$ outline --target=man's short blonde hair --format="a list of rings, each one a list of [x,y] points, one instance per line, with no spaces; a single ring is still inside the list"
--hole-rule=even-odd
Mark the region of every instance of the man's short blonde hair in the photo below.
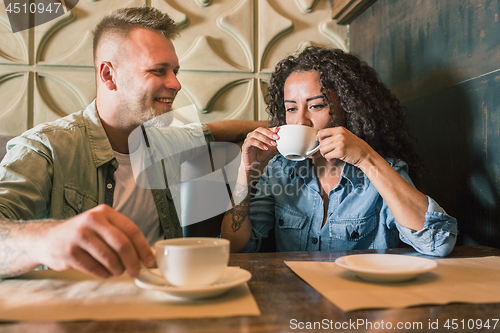
[[[171,40],[179,36],[179,28],[171,18],[166,14],[153,7],[142,6],[142,7],[121,8],[110,13],[105,16],[96,27],[94,31],[93,48],[93,56],[95,62],[97,51],[101,42],[106,38],[115,36],[119,37],[126,38],[133,29],[138,28],[148,29],[159,33],[166,38]]]

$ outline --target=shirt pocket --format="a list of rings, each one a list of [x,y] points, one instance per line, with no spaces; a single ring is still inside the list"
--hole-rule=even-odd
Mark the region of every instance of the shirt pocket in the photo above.
[[[329,250],[340,250],[363,249],[367,249],[373,247],[376,232],[375,231],[377,224],[377,215],[373,212],[365,217],[329,219],[329,233],[330,237],[329,242]]]
[[[64,195],[63,214],[62,218],[65,219],[75,216],[94,207],[96,207],[98,203],[97,200],[92,197],[79,192],[74,186],[70,185],[64,185]]]
[[[308,217],[287,207],[276,205],[275,213],[276,229],[276,240],[277,250],[282,252],[301,251],[301,241],[304,234],[304,228],[307,218]]]

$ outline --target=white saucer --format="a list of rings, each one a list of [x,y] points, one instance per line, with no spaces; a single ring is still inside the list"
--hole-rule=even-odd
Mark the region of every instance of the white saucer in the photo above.
[[[335,263],[340,266],[352,272],[359,277],[367,280],[379,282],[389,282],[404,281],[412,279],[418,275],[431,270],[437,267],[436,261],[429,259],[413,256],[390,254],[360,254],[341,257],[336,259]]]
[[[220,279],[211,285],[190,287],[182,287],[174,286],[167,282],[167,280],[159,276],[154,281],[146,274],[142,271],[135,280],[136,285],[144,289],[156,290],[164,292],[172,296],[176,297],[193,299],[213,297],[221,294],[236,286],[248,281],[251,277],[251,273],[238,267],[227,267]],[[151,271],[157,275],[161,275],[158,269],[151,269]]]

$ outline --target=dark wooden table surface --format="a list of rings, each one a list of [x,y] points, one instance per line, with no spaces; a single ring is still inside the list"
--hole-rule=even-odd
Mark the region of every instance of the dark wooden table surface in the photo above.
[[[0,332],[18,333],[101,332],[169,332],[182,333],[187,332],[220,333],[251,332],[311,332],[315,331],[356,332],[367,332],[366,323],[371,322],[374,332],[385,332],[389,322],[393,331],[414,332],[500,332],[500,303],[486,304],[456,304],[419,306],[403,309],[342,311],[302,280],[284,264],[284,260],[305,261],[333,261],[337,258],[346,254],[375,252],[369,250],[363,251],[281,253],[231,254],[230,265],[248,269],[252,274],[252,278],[248,283],[252,293],[262,313],[262,316],[236,317],[217,319],[142,320],[94,322],[88,321],[61,323],[30,323],[24,322],[0,323]],[[481,246],[456,247],[449,258],[493,256],[500,256],[500,249]],[[315,329],[306,329],[306,324],[316,322],[327,323],[331,330],[321,328]],[[414,253],[414,249],[390,249],[382,252],[389,253]],[[484,326],[487,320],[490,327],[478,328],[480,323]],[[444,327],[447,319],[450,325],[449,330]],[[439,325],[436,330],[428,325],[435,326],[435,322]],[[398,324],[404,328],[400,330],[395,329]],[[453,329],[453,322],[459,327]]]

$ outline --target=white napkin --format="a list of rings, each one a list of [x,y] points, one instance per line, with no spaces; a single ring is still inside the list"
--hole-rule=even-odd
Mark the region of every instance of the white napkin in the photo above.
[[[9,321],[63,321],[86,320],[120,320],[143,319],[196,318],[238,316],[249,315],[253,316],[260,315],[260,311],[246,283],[231,289],[226,293],[218,297],[200,300],[183,300],[173,299],[163,292],[151,290],[144,290],[135,285],[134,280],[125,275],[107,280],[97,279],[73,270],[63,272],[47,271],[38,271],[29,273],[17,278],[12,279],[0,280],[0,320]]]

